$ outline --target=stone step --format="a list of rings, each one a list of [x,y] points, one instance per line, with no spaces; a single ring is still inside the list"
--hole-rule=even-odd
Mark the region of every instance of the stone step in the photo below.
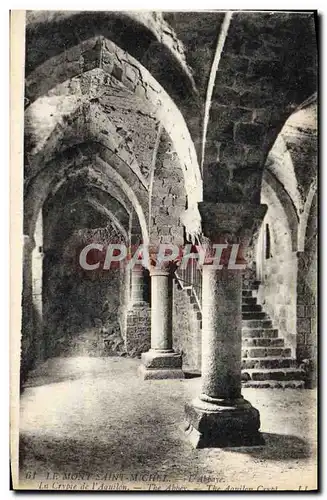
[[[246,348],[254,346],[261,347],[284,347],[284,339],[282,338],[264,338],[258,337],[248,338],[243,336],[242,341],[242,348]]]
[[[242,369],[253,369],[270,368],[274,369],[281,368],[289,368],[294,367],[296,362],[293,358],[285,357],[280,357],[280,358],[265,356],[267,357],[247,358],[242,358]]]
[[[257,290],[260,284],[260,281],[247,281],[243,283],[242,289],[245,290]]]
[[[242,304],[242,313],[249,313],[262,312],[262,306],[257,304]]]
[[[242,328],[273,328],[272,321],[268,319],[246,319],[242,318]]]
[[[284,381],[270,380],[256,381],[250,380],[246,382],[242,382],[242,388],[253,388],[260,389],[258,388],[281,389],[288,389],[286,388],[295,389],[303,389],[305,386],[305,382],[302,380],[288,380]]]
[[[250,347],[244,347],[243,345],[242,352],[242,358],[255,358],[274,357],[278,357],[287,358],[291,357],[292,352],[290,348],[278,347],[264,347],[258,346]]]
[[[242,291],[242,295],[245,296],[252,297],[256,297],[256,293],[253,293],[257,291],[256,290],[255,288],[243,288]]]
[[[255,312],[257,311],[251,312],[243,312],[242,310],[242,318],[243,320],[258,319],[264,319],[268,318],[266,313],[264,312]]]
[[[299,368],[293,367],[288,368],[278,368],[270,369],[272,368],[252,369],[242,369],[242,379],[244,382],[247,377],[247,381],[253,380],[254,381],[262,381],[273,380],[277,381],[288,380],[303,380],[304,376],[304,372]]]
[[[245,305],[256,305],[257,303],[257,299],[254,297],[244,297],[243,295],[242,300],[242,308]]]
[[[261,327],[263,326],[255,327],[243,326],[242,329],[242,334],[243,342],[245,338],[277,338],[278,336],[278,329],[277,329],[270,327]]]
[[[201,313],[201,317],[200,320],[202,317],[202,311],[201,311],[197,302],[195,298],[195,302],[191,304],[193,305],[192,306],[194,310],[194,311],[199,312]]]

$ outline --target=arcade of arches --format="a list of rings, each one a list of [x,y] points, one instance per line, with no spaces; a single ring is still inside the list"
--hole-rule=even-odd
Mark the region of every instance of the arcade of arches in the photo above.
[[[21,385],[28,383],[30,373],[53,358],[92,357],[102,363],[105,357],[120,357],[121,364],[139,358],[138,376],[146,386],[152,378],[167,385],[190,374],[202,374],[198,396],[191,402],[184,401],[188,437],[196,447],[261,444],[259,411],[240,395],[242,387],[255,390],[314,387],[316,382],[317,338],[316,311],[317,215],[317,47],[314,15],[309,12],[194,12],[106,12],[30,11],[26,18],[23,313],[21,355]],[[119,268],[90,273],[78,266],[77,251],[88,242],[119,242],[128,245],[214,241],[222,234],[228,234],[229,241],[247,241],[248,266],[244,274],[226,269],[218,270],[206,265],[192,274],[193,282],[170,266],[156,270]]]

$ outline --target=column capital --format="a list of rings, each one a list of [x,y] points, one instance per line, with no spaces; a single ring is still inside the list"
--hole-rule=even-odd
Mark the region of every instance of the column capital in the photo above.
[[[162,262],[164,263],[156,264],[156,263],[150,266],[149,273],[150,271],[150,276],[171,276],[176,271],[177,267],[177,265],[173,262]]]
[[[240,243],[250,238],[262,221],[267,210],[267,206],[262,204],[257,205],[245,203],[221,203],[199,202],[199,211],[201,215],[203,235],[213,243],[217,243],[225,241],[231,243]]]
[[[167,276],[167,277],[171,275],[172,274],[170,270],[169,269],[157,268],[154,266],[150,268],[150,275],[151,277],[156,276]]]

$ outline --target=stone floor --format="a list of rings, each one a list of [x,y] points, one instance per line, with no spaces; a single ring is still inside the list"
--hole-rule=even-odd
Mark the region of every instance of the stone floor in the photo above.
[[[38,483],[46,477],[62,481],[47,481],[50,489],[67,483],[61,479],[75,478],[67,474],[78,474],[81,484],[87,473],[95,490],[113,483],[123,490],[128,480],[136,479],[135,488],[140,489],[167,488],[228,489],[265,488],[292,489],[315,489],[316,454],[315,429],[316,393],[312,390],[295,390],[244,389],[243,394],[261,413],[261,427],[266,443],[265,447],[228,449],[193,449],[183,437],[180,428],[184,415],[183,404],[199,393],[200,378],[190,376],[184,380],[142,381],[137,375],[138,360],[123,358],[54,358],[41,365],[30,375],[21,398],[20,436],[21,458],[20,478],[28,485],[25,477],[36,472],[34,479]],[[158,474],[150,483],[147,474]],[[117,482],[112,473],[123,474]],[[139,474],[135,479],[131,474]]]

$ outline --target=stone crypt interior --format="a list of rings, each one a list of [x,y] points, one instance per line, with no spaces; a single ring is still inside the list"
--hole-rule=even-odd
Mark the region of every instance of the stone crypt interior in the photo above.
[[[236,475],[239,480],[290,482],[294,468],[309,479],[315,471],[315,424],[317,372],[317,38],[314,12],[107,12],[29,11],[26,18],[24,173],[24,229],[21,366],[20,469],[48,470],[90,470],[166,472],[181,478],[209,473],[228,481]],[[223,235],[227,243],[241,242],[246,249],[247,267],[243,273],[193,264],[183,270],[167,265],[155,270],[142,268],[87,271],[78,266],[78,253],[88,242],[119,242],[127,246],[213,242]]]

